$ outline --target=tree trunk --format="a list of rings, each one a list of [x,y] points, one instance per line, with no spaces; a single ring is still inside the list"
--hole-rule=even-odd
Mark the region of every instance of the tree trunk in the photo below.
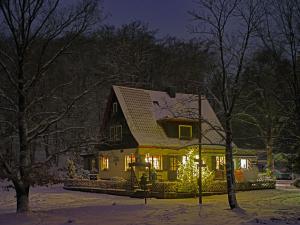
[[[235,188],[235,184],[234,167],[232,149],[232,135],[231,118],[228,116],[226,116],[225,126],[226,142],[226,152],[225,156],[226,164],[226,175],[227,185],[228,201],[231,209],[237,208],[239,207],[236,199]]]
[[[269,136],[268,134],[267,141],[266,149],[267,153],[267,168],[271,173],[272,174],[274,169],[273,162],[273,140],[271,132]]]
[[[296,95],[296,101],[295,103],[296,107],[296,111],[295,115],[296,113],[296,119],[295,117],[296,122],[296,126],[299,128],[300,126],[300,91],[298,91]],[[298,128],[297,130],[297,132],[298,130],[297,135],[300,136],[300,133]]]
[[[29,180],[29,168],[31,164],[31,156],[30,149],[28,145],[27,138],[28,133],[27,129],[26,110],[25,112],[26,106],[26,96],[24,92],[24,85],[23,62],[22,57],[19,61],[18,84],[19,91],[18,92],[18,125],[19,149],[19,164],[17,173],[18,175],[18,180],[14,182],[15,190],[16,188],[17,204],[17,212],[25,212],[29,211],[29,183],[23,181]]]
[[[17,206],[17,213],[21,213],[28,212],[29,210],[29,185],[25,184],[21,184],[14,182],[15,192],[16,190]]]

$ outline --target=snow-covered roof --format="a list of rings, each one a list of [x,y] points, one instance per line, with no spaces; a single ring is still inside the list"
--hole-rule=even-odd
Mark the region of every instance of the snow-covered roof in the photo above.
[[[173,98],[166,92],[141,89],[118,86],[113,86],[113,90],[115,93],[123,112],[131,132],[139,145],[140,146],[156,146],[160,147],[164,146],[175,147],[184,146],[198,143],[197,139],[189,140],[181,140],[178,138],[171,138],[167,136],[160,122],[166,120],[191,121],[197,121],[198,117],[198,95],[177,93]],[[215,113],[206,98],[202,95],[202,117],[205,122],[202,125],[203,136],[202,143],[205,144],[224,145],[224,141],[222,127]]]

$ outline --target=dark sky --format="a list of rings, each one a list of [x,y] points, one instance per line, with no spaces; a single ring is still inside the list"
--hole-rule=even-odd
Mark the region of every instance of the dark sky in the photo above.
[[[182,39],[189,39],[196,36],[188,32],[187,26],[192,24],[191,18],[187,13],[188,10],[192,10],[195,5],[194,0],[103,0],[104,9],[105,13],[108,13],[109,15],[105,22],[105,23],[117,26],[137,20],[147,23],[151,29],[159,29],[158,37],[162,37],[168,35],[175,36]]]

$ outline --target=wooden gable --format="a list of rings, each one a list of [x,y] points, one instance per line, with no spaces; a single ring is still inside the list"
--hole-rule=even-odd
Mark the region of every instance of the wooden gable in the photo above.
[[[106,109],[102,123],[101,132],[104,137],[105,143],[100,145],[101,150],[117,149],[128,148],[133,148],[138,146],[138,145],[131,132],[129,128],[122,109],[118,100],[113,90],[112,89],[107,102]],[[116,138],[116,134],[120,134],[118,133],[121,132],[121,137],[117,136]]]

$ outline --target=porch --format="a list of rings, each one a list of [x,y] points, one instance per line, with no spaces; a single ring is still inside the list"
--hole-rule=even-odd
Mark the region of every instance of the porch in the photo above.
[[[187,149],[176,151],[172,149],[150,149],[140,148],[138,149],[127,149],[113,150],[100,152],[96,155],[88,155],[84,157],[84,168],[90,172],[90,179],[101,179],[108,180],[112,178],[121,178],[130,181],[135,180],[135,182],[139,181],[142,175],[146,174],[149,179],[161,182],[166,181],[176,181],[178,177],[178,167],[186,163],[188,159],[187,154]],[[202,159],[204,167],[213,172],[215,180],[225,180],[225,164],[224,149],[203,149],[202,154]],[[257,178],[257,171],[253,171],[256,167],[256,156],[248,153],[248,155],[240,151],[235,152],[234,163],[236,177],[238,181],[250,180],[255,180],[255,175]]]

